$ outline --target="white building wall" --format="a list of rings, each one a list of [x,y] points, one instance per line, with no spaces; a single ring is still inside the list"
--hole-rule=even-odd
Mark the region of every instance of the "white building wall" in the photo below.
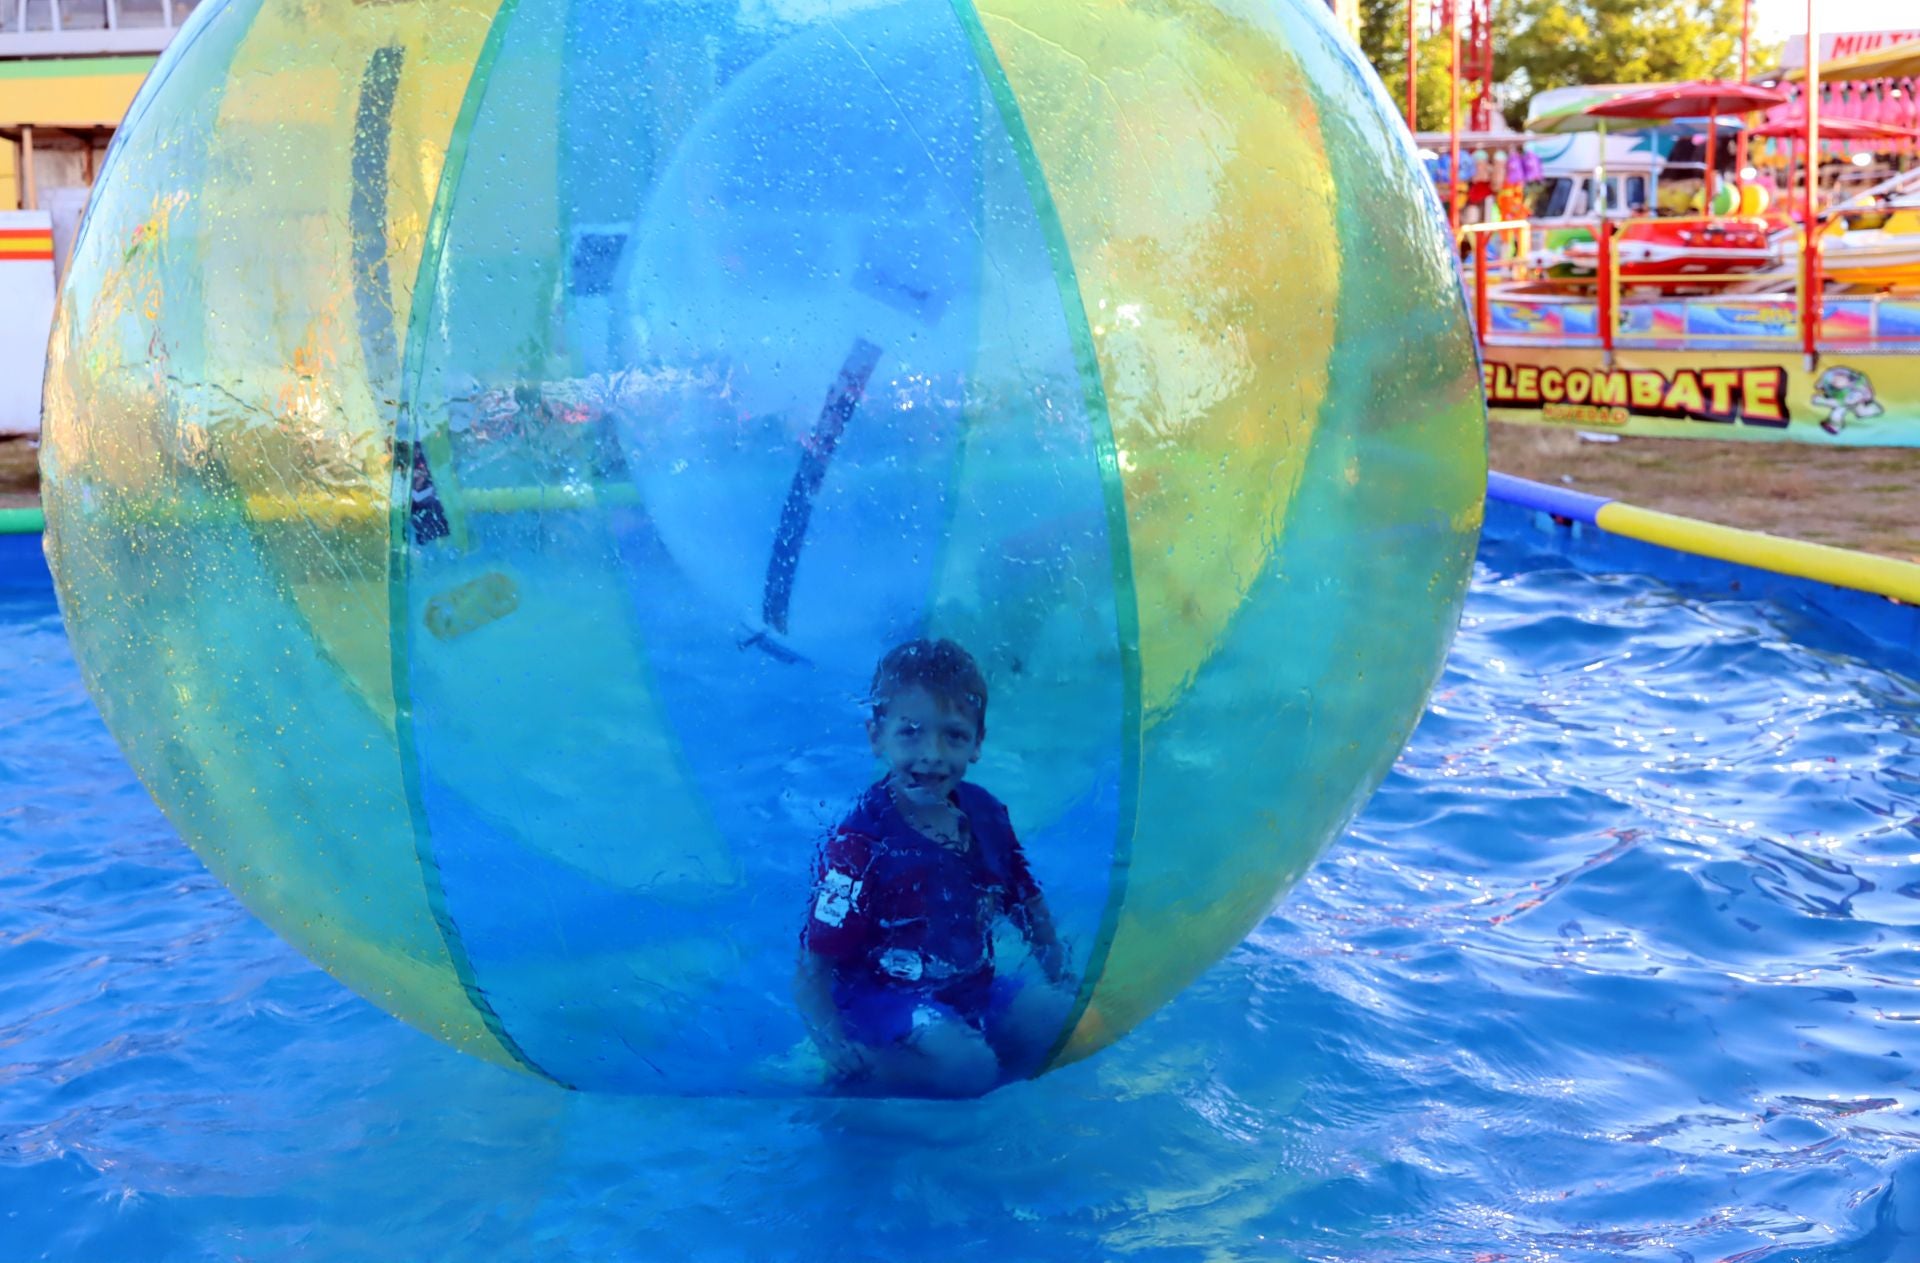
[[[38,434],[40,427],[40,406],[47,346],[55,302],[54,265],[51,258],[10,258],[0,254],[0,293],[8,297],[0,306],[0,434]],[[0,211],[0,231],[52,231],[52,216],[48,211]]]

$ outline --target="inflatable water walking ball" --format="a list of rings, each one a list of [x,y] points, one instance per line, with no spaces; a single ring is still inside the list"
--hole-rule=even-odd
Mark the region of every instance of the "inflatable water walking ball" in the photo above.
[[[1241,939],[1332,840],[1396,757],[1442,664],[1475,547],[1485,467],[1479,375],[1436,204],[1384,93],[1314,0],[473,0],[469,3],[205,0],[149,77],[114,144],[61,294],[45,399],[47,544],[76,652],[111,731],[174,825],[253,912],[363,996],[460,1049],[579,1089],[690,1094],[878,1090],[813,1037],[796,992],[809,920],[921,901],[992,958],[1002,994],[1044,995],[1031,934],[981,887],[862,891],[814,871],[823,843],[882,773],[865,703],[877,660],[914,637],[951,638],[977,660],[991,700],[971,782],[1002,802],[1064,949],[1065,986],[1023,1075],[1086,1056],[1134,1027]],[[958,996],[957,964],[876,919],[833,1002],[894,1004],[899,1037],[996,1021]],[[937,845],[909,828],[885,845]]]

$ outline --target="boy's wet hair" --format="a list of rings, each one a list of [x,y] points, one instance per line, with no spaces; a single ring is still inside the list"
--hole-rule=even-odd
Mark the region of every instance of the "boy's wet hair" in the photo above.
[[[921,687],[947,708],[970,715],[975,720],[980,736],[984,738],[988,693],[986,680],[973,656],[951,639],[920,639],[899,644],[884,656],[876,669],[868,695],[872,720],[880,720],[889,699],[908,688]]]

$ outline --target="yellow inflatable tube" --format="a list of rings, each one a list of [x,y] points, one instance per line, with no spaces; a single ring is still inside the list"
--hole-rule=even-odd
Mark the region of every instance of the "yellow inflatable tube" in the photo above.
[[[1920,564],[1709,523],[1611,501],[1597,510],[1595,523],[1610,533],[1710,558],[1875,594],[1920,606]]]

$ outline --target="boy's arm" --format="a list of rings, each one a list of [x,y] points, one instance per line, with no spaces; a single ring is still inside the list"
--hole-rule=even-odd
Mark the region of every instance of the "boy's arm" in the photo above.
[[[1059,938],[1048,906],[1027,862],[1004,805],[999,805],[1000,819],[1005,831],[1011,902],[1009,912],[1023,931],[1036,960],[1048,980],[1056,985],[1067,985],[1069,965],[1068,953]]]
[[[1057,985],[1068,983],[1068,954],[1056,931],[1049,909],[1040,891],[1035,886],[1020,905],[1020,917],[1037,962],[1049,981]]]
[[[854,1043],[847,1038],[832,999],[829,963],[813,951],[802,947],[794,984],[796,1007],[822,1055],[837,1072],[852,1075],[865,1068],[865,1060]]]
[[[797,1007],[804,1022],[811,1032],[838,1034],[839,1020],[831,995],[829,970],[826,962],[813,952],[802,948],[794,981],[794,994]]]
[[[794,982],[796,1008],[824,1058],[842,1075],[855,1075],[867,1066],[857,1044],[847,1037],[832,995],[832,975],[835,963],[852,960],[861,953],[871,932],[865,872],[871,858],[869,841],[842,829],[829,838],[815,860],[813,889]]]

